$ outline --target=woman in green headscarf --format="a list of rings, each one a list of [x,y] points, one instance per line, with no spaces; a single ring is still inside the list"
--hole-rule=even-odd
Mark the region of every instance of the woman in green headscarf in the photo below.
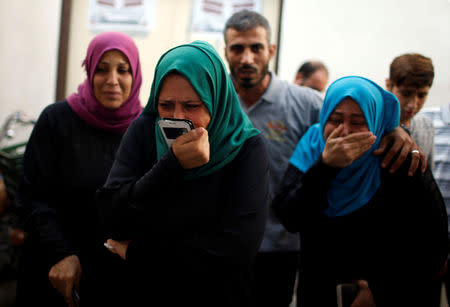
[[[108,179],[103,188],[98,191],[99,207],[109,236],[113,238],[106,245],[129,263],[136,280],[144,279],[144,283],[136,284],[137,291],[132,296],[138,304],[145,297],[160,300],[164,306],[183,304],[199,306],[252,306],[251,266],[262,239],[267,212],[268,162],[262,138],[241,109],[232,83],[221,59],[212,46],[204,42],[197,41],[192,43],[175,47],[164,54],[157,64],[149,100],[142,115],[131,125],[123,139]],[[194,129],[178,137],[169,148],[157,123],[163,118],[188,119],[193,123]]]

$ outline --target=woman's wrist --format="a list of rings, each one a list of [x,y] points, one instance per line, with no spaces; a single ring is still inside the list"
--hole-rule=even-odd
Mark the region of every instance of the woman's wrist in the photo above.
[[[406,125],[402,124],[400,124],[400,127],[404,129],[409,135],[411,135],[411,131],[410,130]]]

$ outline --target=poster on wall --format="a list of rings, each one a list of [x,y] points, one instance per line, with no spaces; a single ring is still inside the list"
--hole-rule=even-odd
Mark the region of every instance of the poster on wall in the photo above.
[[[154,24],[156,12],[156,0],[89,0],[88,17],[88,29],[93,32],[114,31],[118,31],[132,33],[146,33],[154,29]]]
[[[191,33],[196,33],[217,35],[221,35],[226,21],[231,15],[240,10],[245,9],[252,10],[261,13],[262,11],[262,7],[261,0],[194,0],[193,5],[191,29]]]

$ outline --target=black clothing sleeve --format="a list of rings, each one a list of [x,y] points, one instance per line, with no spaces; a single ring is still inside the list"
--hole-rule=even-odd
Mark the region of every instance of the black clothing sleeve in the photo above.
[[[301,231],[302,227],[308,227],[312,220],[311,217],[319,215],[327,208],[327,192],[333,180],[341,169],[327,166],[322,160],[321,156],[311,167],[306,173],[302,172],[292,164],[289,164],[279,190],[272,203],[272,206],[276,215],[288,231],[293,232],[297,232]]]
[[[420,170],[420,166],[413,176],[407,175],[411,159],[410,155],[403,165],[393,174],[389,174],[385,170],[382,175],[383,188],[384,194],[390,195],[390,199],[398,205],[395,211],[391,208],[391,214],[399,219],[405,226],[398,230],[403,236],[402,240],[406,241],[405,245],[414,246],[417,258],[428,264],[427,271],[434,275],[441,270],[447,258],[449,249],[448,226],[448,218],[444,200],[429,166],[423,174]]]
[[[23,159],[24,171],[23,180],[19,190],[17,202],[23,215],[24,223],[24,229],[28,236],[38,245],[42,252],[46,254],[49,266],[69,255],[77,252],[67,239],[58,220],[58,214],[57,205],[63,205],[57,203],[56,195],[53,189],[58,185],[57,181],[59,180],[56,162],[58,151],[54,149],[58,147],[58,141],[55,137],[55,123],[52,118],[50,109],[55,109],[51,106],[46,108],[41,114],[37,121],[28,141]]]
[[[49,267],[69,255],[75,254],[89,258],[103,251],[103,242],[102,231],[99,226],[97,211],[95,204],[95,192],[105,181],[111,166],[122,135],[93,128],[86,123],[74,112],[66,101],[61,101],[50,105],[43,110],[34,127],[27,144],[23,160],[23,178],[18,193],[16,201],[21,217],[23,226],[27,236],[26,243],[34,246],[35,254],[46,261]]]

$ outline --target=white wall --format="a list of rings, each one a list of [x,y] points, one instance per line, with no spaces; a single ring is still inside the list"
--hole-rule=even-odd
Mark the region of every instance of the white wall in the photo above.
[[[292,81],[300,64],[310,58],[322,60],[330,70],[330,82],[342,76],[354,74],[366,76],[385,88],[384,80],[388,76],[390,63],[394,57],[407,52],[418,52],[432,59],[435,70],[435,79],[425,106],[441,105],[450,102],[450,0],[339,0],[284,0],[283,17],[281,32],[279,75],[283,78]]]
[[[401,53],[415,51],[431,57],[435,65],[436,75],[426,106],[446,104],[450,98],[450,0],[379,0],[375,1],[365,0],[284,0],[284,6],[279,65],[279,74],[283,79],[292,80],[300,63],[309,58],[316,58],[324,61],[330,69],[330,82],[343,75],[358,74],[367,76],[383,86],[391,60]],[[2,25],[0,32],[0,66],[4,70],[0,77],[0,126],[9,114],[16,110],[23,110],[31,117],[37,117],[44,106],[55,101],[57,63],[61,0],[40,0],[36,1],[0,1],[0,18]],[[155,64],[162,52],[177,44],[203,38],[212,43],[223,57],[223,37],[215,38],[189,35],[192,0],[157,0],[156,28],[146,36],[133,36],[140,50],[144,76],[141,101],[145,104],[149,94]],[[88,43],[95,34],[87,30],[87,0],[77,0],[72,2],[66,95],[74,92],[85,76],[81,66]],[[263,0],[263,13],[272,25],[274,35],[273,41],[277,42],[279,0]]]
[[[145,106],[150,93],[150,89],[156,63],[161,55],[170,48],[183,43],[187,43],[197,39],[205,40],[212,44],[223,58],[224,45],[222,36],[217,37],[201,35],[198,34],[194,35],[190,34],[192,0],[156,0],[156,17],[155,28],[149,33],[142,35],[137,34],[132,36],[139,50],[143,76],[143,81],[140,95],[141,103]],[[86,54],[87,47],[90,41],[97,33],[90,32],[87,28],[88,0],[77,0],[72,2],[70,31],[69,38],[68,71],[67,75],[66,96],[77,90],[78,85],[84,80],[86,76],[81,64]],[[269,21],[272,27],[273,37],[273,41],[277,42],[279,8],[280,4],[280,0],[262,0],[263,13]],[[274,60],[271,64],[273,69]]]
[[[0,1],[0,19],[2,23],[0,34],[0,66],[2,70],[0,77],[0,125],[2,125],[7,116],[17,110],[25,111],[29,117],[37,117],[43,107],[53,102],[55,98],[58,48],[61,4],[62,0],[14,1]]]

